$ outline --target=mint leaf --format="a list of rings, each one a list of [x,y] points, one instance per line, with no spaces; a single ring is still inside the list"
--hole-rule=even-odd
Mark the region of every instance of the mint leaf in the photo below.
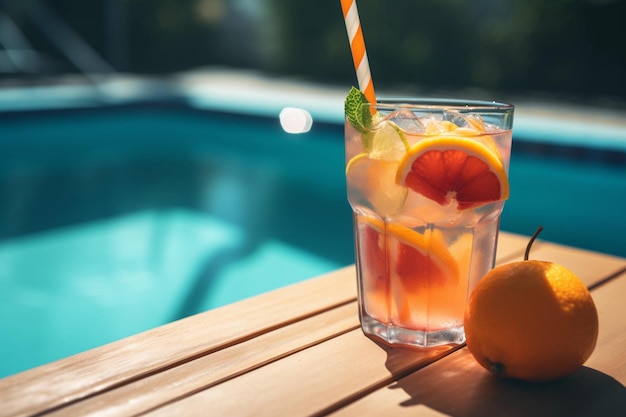
[[[371,126],[372,122],[372,116],[369,109],[369,103],[364,94],[360,90],[355,87],[352,87],[347,96],[344,105],[345,115],[350,124],[361,133],[366,133]]]

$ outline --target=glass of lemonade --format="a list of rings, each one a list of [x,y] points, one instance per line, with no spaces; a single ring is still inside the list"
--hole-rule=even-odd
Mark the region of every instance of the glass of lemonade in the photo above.
[[[388,100],[369,105],[358,90],[352,89],[346,101],[345,137],[347,193],[353,211],[358,283],[359,316],[364,334],[390,344],[425,347],[464,342],[463,318],[468,296],[478,281],[494,264],[500,215],[509,193],[508,176],[514,107],[506,103],[453,100]]]

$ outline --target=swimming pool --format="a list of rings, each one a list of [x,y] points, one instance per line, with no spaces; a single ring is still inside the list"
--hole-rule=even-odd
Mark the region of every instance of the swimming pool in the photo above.
[[[290,135],[282,130],[275,114],[245,114],[192,105],[187,100],[161,100],[3,111],[0,115],[0,324],[3,341],[1,356],[13,360],[0,363],[0,377],[85,350],[199,312],[317,275],[353,262],[352,219],[345,195],[343,139],[343,125],[321,117],[308,134]],[[626,208],[626,164],[621,150],[589,150],[516,139],[511,165],[511,197],[502,216],[502,229],[529,235],[542,223],[545,239],[626,256],[623,240],[626,226],[620,219]]]

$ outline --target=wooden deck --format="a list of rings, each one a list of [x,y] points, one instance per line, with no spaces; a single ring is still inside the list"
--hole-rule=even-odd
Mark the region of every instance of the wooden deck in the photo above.
[[[323,276],[184,319],[107,345],[0,380],[0,416],[81,416],[90,415],[133,416],[138,415],[161,416],[300,416],[304,415],[373,416],[401,415],[422,416],[519,416],[626,415],[626,259],[554,244],[540,240],[533,247],[531,258],[549,260],[566,265],[581,277],[591,290],[599,312],[600,332],[596,350],[585,366],[568,378],[552,383],[532,384],[494,378],[475,362],[465,347],[445,347],[419,351],[381,347],[362,334],[357,317],[355,271],[353,265]],[[521,260],[528,238],[501,232],[497,263]]]

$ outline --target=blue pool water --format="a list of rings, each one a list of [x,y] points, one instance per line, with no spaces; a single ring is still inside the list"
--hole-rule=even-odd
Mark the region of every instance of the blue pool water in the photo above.
[[[352,221],[345,195],[343,129],[339,123],[315,123],[308,134],[292,135],[283,132],[276,118],[194,109],[182,103],[152,102],[73,109],[0,112],[0,318],[1,356],[0,377],[46,363],[186,316],[330,271],[353,262]],[[626,209],[626,164],[622,150],[588,150],[563,146],[544,146],[515,137],[510,176],[512,192],[502,218],[502,229],[530,235],[540,223],[545,229],[542,238],[626,257],[626,224],[620,220]]]

